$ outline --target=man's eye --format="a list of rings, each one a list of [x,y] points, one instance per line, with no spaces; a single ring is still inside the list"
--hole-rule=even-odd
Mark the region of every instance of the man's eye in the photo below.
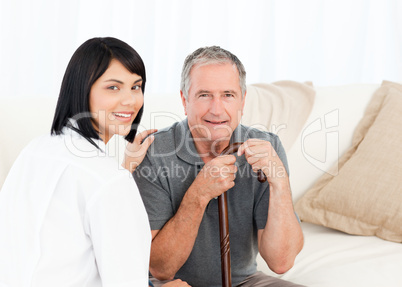
[[[225,94],[225,97],[234,97],[234,95],[232,94]]]
[[[210,95],[206,94],[200,94],[199,97],[208,97]]]

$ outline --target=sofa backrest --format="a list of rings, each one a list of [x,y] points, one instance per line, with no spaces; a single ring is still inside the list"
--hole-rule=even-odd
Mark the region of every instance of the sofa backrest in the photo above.
[[[300,132],[296,140],[287,152],[290,169],[290,178],[294,200],[298,199],[315,181],[322,174],[337,161],[338,157],[346,150],[351,143],[353,131],[360,119],[372,95],[379,85],[373,84],[358,84],[352,85],[325,87],[316,87],[316,96],[313,108],[308,118]],[[0,143],[0,189],[8,172],[22,148],[38,135],[49,133],[57,100],[56,98],[26,98],[22,99],[0,98],[0,134],[2,135]],[[170,125],[185,118],[184,111],[181,103],[180,94],[146,94],[145,99],[144,113],[141,123],[141,130],[151,128],[162,128]],[[124,153],[124,141],[118,137],[111,140],[108,145],[109,153],[115,155],[120,162]]]
[[[45,134],[50,132],[52,122],[55,108],[57,102],[57,98],[46,98],[28,97],[24,98],[4,97],[0,97],[0,105],[1,109],[0,116],[0,132],[1,136],[0,147],[0,189],[8,172],[21,150],[34,138],[40,135]]]
[[[57,97],[53,98],[28,97],[24,98],[4,97],[0,97],[0,105],[1,109],[0,118],[0,132],[1,136],[0,147],[0,189],[3,184],[6,177],[13,163],[21,151],[30,141],[36,137],[50,132],[52,122],[57,101]],[[158,95],[158,101],[156,95],[146,94],[145,99],[145,110],[140,129],[147,129],[152,127],[161,128],[169,125],[178,120],[184,119],[184,113],[181,107],[180,94],[175,95],[171,94],[162,95]],[[125,142],[117,138],[112,140],[109,148],[112,154],[116,155],[120,161],[124,151],[123,144]]]

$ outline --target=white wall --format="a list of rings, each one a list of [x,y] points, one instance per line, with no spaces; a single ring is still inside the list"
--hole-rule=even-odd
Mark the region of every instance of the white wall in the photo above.
[[[242,61],[248,73],[248,83],[265,82],[286,79],[302,81],[310,80],[316,85],[334,85],[352,83],[379,83],[384,79],[402,82],[402,1],[398,0],[204,0],[197,1],[181,0],[116,0],[112,1],[102,0],[0,0],[0,75],[1,97],[13,96],[18,97],[33,96],[56,97],[67,64],[75,49],[87,39],[97,36],[112,36],[122,39],[134,47],[143,58],[147,68],[147,93],[165,93],[178,92],[181,67],[185,56],[200,46],[219,45],[235,53]]]

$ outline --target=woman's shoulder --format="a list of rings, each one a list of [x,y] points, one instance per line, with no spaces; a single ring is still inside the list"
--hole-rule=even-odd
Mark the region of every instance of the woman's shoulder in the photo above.
[[[36,138],[29,143],[19,155],[27,160],[28,158],[34,163],[37,168],[47,168],[43,165],[46,161],[47,165],[53,164],[59,166],[64,166],[71,171],[75,171],[77,179],[85,178],[89,181],[91,177],[95,181],[104,182],[114,177],[126,176],[129,172],[119,165],[116,159],[109,156],[105,151],[105,145],[97,147],[84,138],[73,134],[67,134],[53,135],[47,134]]]

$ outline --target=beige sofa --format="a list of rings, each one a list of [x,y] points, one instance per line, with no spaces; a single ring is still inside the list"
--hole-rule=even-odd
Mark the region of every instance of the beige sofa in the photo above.
[[[287,152],[294,203],[298,202],[314,184],[321,176],[330,175],[335,178],[340,177],[338,160],[350,148],[354,131],[362,117],[375,91],[379,88],[381,84],[361,84],[313,88],[308,85],[289,82],[283,82],[278,85],[258,85],[249,87],[244,118],[246,124],[258,125],[262,128],[276,131],[282,139]],[[282,275],[277,275],[271,272],[261,258],[258,258],[258,268],[267,273],[301,284],[320,287],[331,286],[402,286],[402,244],[374,236],[364,236],[347,234],[341,231],[322,226],[326,222],[315,224],[302,221],[302,226],[305,237],[305,245],[302,251],[297,257],[294,268]],[[34,137],[49,131],[57,98],[31,98],[17,99],[1,97],[0,130],[2,140],[0,142],[0,186],[21,149]],[[184,118],[179,93],[158,95],[145,94],[145,112],[142,123],[143,128],[161,128]],[[124,148],[120,138],[114,138],[109,145],[109,153],[120,160]],[[302,220],[306,217],[310,222],[309,214],[305,215],[303,210]],[[401,186],[395,189],[402,193]]]

